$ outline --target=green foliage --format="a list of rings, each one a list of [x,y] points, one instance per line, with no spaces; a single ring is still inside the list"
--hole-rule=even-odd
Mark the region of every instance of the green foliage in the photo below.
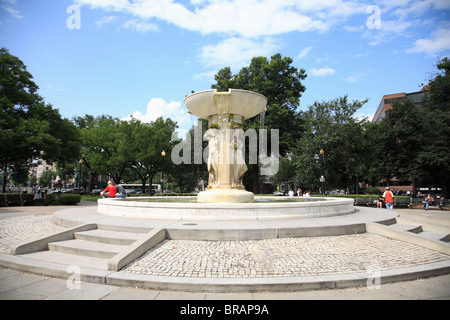
[[[294,162],[297,167],[296,181],[303,185],[313,189],[319,189],[319,178],[322,174],[322,165],[326,182],[326,189],[330,186],[344,188],[356,189],[359,181],[367,176],[370,166],[370,153],[372,136],[371,125],[366,121],[357,121],[354,117],[357,110],[367,102],[365,101],[348,101],[347,95],[330,101],[316,102],[305,111],[303,115],[305,126],[304,133],[293,150]],[[324,155],[318,154],[322,148]]]
[[[81,151],[83,163],[88,170],[91,178],[99,174],[105,174],[117,183],[126,176],[130,180],[139,180],[145,183],[149,178],[150,184],[156,172],[162,172],[164,164],[166,170],[170,169],[170,153],[175,142],[171,140],[173,131],[177,128],[176,123],[169,119],[165,120],[161,118],[149,123],[144,123],[134,119],[130,121],[124,121],[104,115],[97,117],[87,115],[83,117],[77,117],[75,121],[81,132],[82,147]],[[166,153],[165,160],[161,155],[163,149]]]
[[[42,97],[37,94],[38,86],[33,82],[32,77],[21,60],[9,53],[7,49],[3,48],[0,51],[0,161],[1,169],[11,171],[13,179],[17,182],[23,182],[27,179],[25,173],[30,164],[32,159],[41,158],[50,161],[71,161],[79,155],[79,135],[74,125],[66,119],[62,119],[57,109],[53,109],[51,105],[45,104]]]
[[[22,194],[18,193],[0,193],[0,207],[13,206],[25,206],[32,205],[34,196],[33,194],[23,193]]]
[[[39,185],[42,187],[47,187],[51,186],[51,181],[53,176],[54,179],[57,175],[57,173],[53,171],[47,170],[48,171],[44,171],[39,179]]]
[[[34,198],[34,194],[26,193],[18,194],[20,193],[0,193],[0,206],[27,206],[35,204]],[[75,205],[79,203],[82,197],[78,194],[63,194],[53,193],[51,194],[42,194],[43,198],[42,204],[47,205]]]
[[[450,76],[450,63],[447,57],[438,62],[437,68],[442,72],[429,82],[429,92],[423,104],[419,107],[406,98],[393,104],[393,108],[387,112],[385,117],[378,126],[378,137],[375,144],[376,155],[379,160],[378,169],[388,181],[394,177],[401,179],[410,179],[415,181],[416,185],[441,187],[443,195],[447,198],[450,186]]]
[[[51,193],[53,194],[49,194],[45,195],[44,203],[47,205],[74,205],[78,204],[81,200],[81,195],[77,194],[67,194]]]
[[[278,53],[272,56],[270,60],[265,57],[254,57],[251,61],[249,67],[243,67],[237,74],[233,75],[230,68],[226,67],[218,71],[215,77],[216,83],[212,85],[212,88],[222,91],[227,91],[231,88],[247,90],[257,92],[263,95],[267,98],[267,111],[263,117],[256,117],[246,120],[244,130],[250,128],[257,129],[261,128],[263,118],[264,128],[267,129],[269,134],[271,129],[279,129],[279,152],[281,156],[286,156],[293,147],[295,146],[303,131],[303,122],[300,113],[298,109],[301,95],[305,90],[302,82],[307,76],[304,69],[298,69],[292,65],[293,59],[289,57],[283,57]],[[258,193],[260,186],[259,170],[258,165],[249,165],[248,170],[243,180],[248,190]]]
[[[244,67],[234,76],[229,67],[219,70],[215,77],[216,83],[211,86],[219,91],[227,91],[231,88],[247,90],[257,92],[263,95],[267,98],[267,110],[264,121],[264,127],[267,129],[280,129],[280,154],[285,155],[302,134],[302,120],[297,109],[299,105],[299,100],[306,87],[300,82],[306,78],[306,74],[304,69],[298,69],[292,66],[293,60],[289,57],[282,57],[281,54],[276,54],[271,57],[270,61],[265,57],[254,57],[248,67]],[[258,117],[251,120],[247,120],[245,129],[250,128],[260,129],[260,122]]]

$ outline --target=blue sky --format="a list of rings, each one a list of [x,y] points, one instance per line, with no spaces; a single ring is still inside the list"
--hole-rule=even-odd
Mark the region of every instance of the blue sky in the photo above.
[[[270,56],[277,53],[293,58],[295,67],[304,68],[308,76],[303,83],[307,87],[300,100],[300,108],[304,110],[315,101],[330,100],[347,94],[351,100],[370,99],[357,116],[373,116],[384,94],[420,91],[420,83],[425,83],[434,73],[437,59],[450,55],[450,0],[380,0],[364,1],[342,0],[265,0],[184,0],[0,0],[0,46],[8,48],[11,54],[18,56],[27,66],[47,103],[51,103],[65,117],[105,114],[121,118],[132,115],[144,121],[154,120],[157,116],[172,117],[185,130],[191,127],[196,118],[186,114],[183,98],[193,90],[198,91],[210,89],[214,74],[221,68],[230,66],[235,74],[255,56]]]

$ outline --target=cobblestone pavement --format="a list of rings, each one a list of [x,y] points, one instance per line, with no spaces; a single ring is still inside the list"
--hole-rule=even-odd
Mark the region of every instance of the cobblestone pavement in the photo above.
[[[57,225],[52,222],[52,215],[32,215],[30,216],[25,216],[0,220],[0,252],[5,253],[9,253],[9,249],[13,245],[32,240],[54,233],[65,230],[66,228]]]
[[[447,260],[449,256],[419,246],[373,234],[361,234],[327,237],[286,238],[244,241],[214,241],[168,240],[164,241],[124,268],[123,272],[149,275],[187,277],[249,277],[314,276],[366,272],[396,268],[401,268]],[[66,229],[53,223],[51,215],[40,214],[0,220],[0,252],[7,253],[12,245],[31,240]]]
[[[166,240],[124,268],[122,272],[160,276],[199,277],[286,277],[332,275],[339,274],[378,271],[395,268],[401,268],[447,260],[447,255],[404,242],[391,239],[381,236],[367,233],[350,235],[327,237],[289,238],[242,241],[203,241],[181,240]]]

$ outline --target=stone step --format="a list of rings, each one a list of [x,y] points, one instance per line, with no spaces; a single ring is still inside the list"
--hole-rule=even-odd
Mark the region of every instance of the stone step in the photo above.
[[[77,255],[55,251],[46,250],[48,251],[41,251],[22,255],[26,258],[36,260],[54,263],[70,266],[71,265],[88,268],[104,270],[108,270],[108,263],[109,259],[99,258]]]
[[[71,254],[92,257],[99,258],[103,258],[108,259],[113,257],[126,248],[127,246],[120,245],[114,244],[109,244],[97,242],[87,241],[76,239],[72,239],[74,240],[69,240],[49,243],[48,246],[49,250],[51,250]]]
[[[395,230],[400,231],[406,231],[414,233],[418,233],[422,232],[422,226],[418,224],[408,224],[397,223],[393,224],[388,226],[388,227]]]
[[[436,232],[436,230],[430,231],[427,227],[432,228],[428,225],[416,224],[409,224],[402,221],[401,223],[398,222],[394,224],[387,226],[390,228],[399,231],[406,231],[410,232],[415,233],[421,237],[437,241],[450,242],[450,234],[445,232]],[[442,229],[445,230],[449,228],[443,227]],[[401,219],[396,219],[399,220]]]
[[[105,230],[95,229],[97,230],[92,230],[80,232],[77,232],[74,234],[76,239],[87,241],[103,243],[110,244],[125,245],[129,245],[133,243],[143,235],[139,233],[122,232],[116,231]]]
[[[433,232],[426,231],[419,233],[420,236],[425,238],[438,241],[449,242],[450,240],[450,234],[439,233]]]

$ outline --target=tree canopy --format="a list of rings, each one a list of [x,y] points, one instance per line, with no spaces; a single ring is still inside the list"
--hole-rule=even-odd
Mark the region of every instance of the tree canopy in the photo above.
[[[53,108],[50,104],[45,104],[44,99],[37,93],[38,88],[23,62],[18,58],[10,54],[7,49],[3,48],[0,51],[0,154],[1,168],[4,173],[3,191],[5,191],[7,175],[8,171],[16,181],[24,182],[28,175],[28,168],[33,159],[41,158],[50,161],[65,161],[76,159],[79,153],[79,137],[76,129],[72,122],[61,117],[58,110]]]

